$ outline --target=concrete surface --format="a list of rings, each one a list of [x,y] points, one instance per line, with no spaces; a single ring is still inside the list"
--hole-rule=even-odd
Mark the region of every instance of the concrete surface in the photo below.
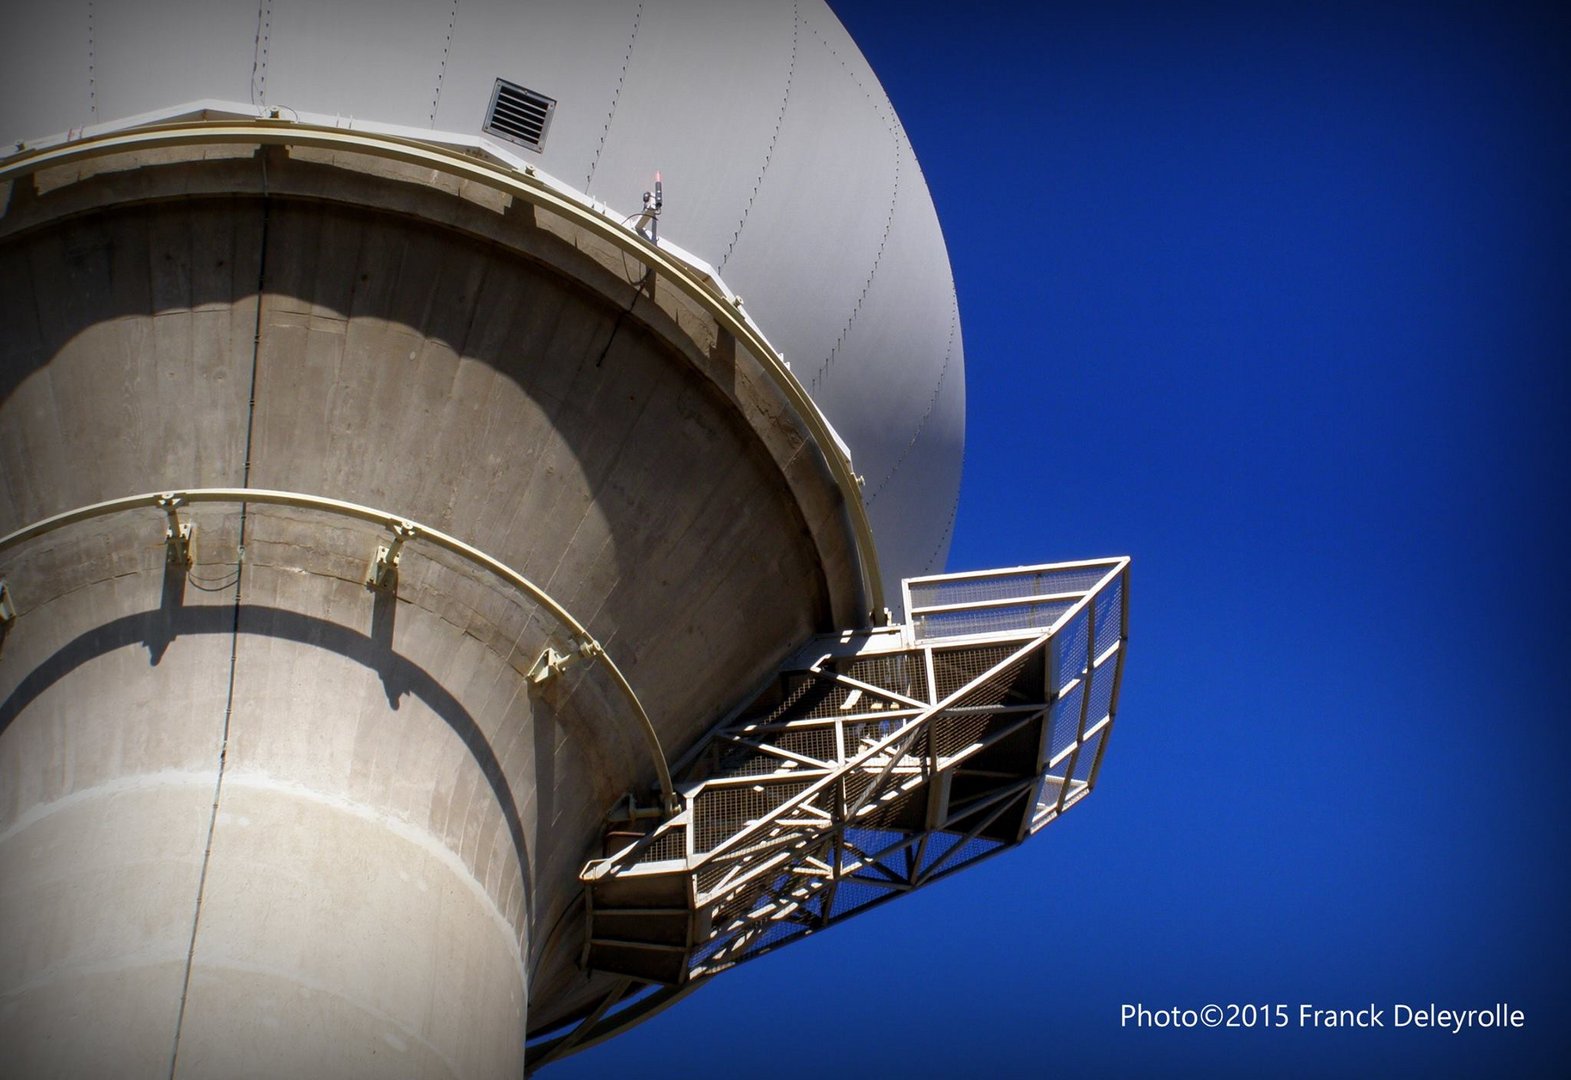
[[[524,1030],[583,1001],[577,876],[613,800],[651,784],[654,771],[625,704],[604,674],[582,662],[541,688],[523,678],[540,649],[565,640],[547,613],[456,559],[411,548],[394,598],[362,585],[377,529],[313,510],[204,505],[187,513],[197,526],[197,561],[188,573],[165,567],[161,515],[128,513],[73,526],[0,554],[20,611],[0,654],[0,1055],[19,1076],[520,1076]],[[587,624],[628,676],[674,758],[806,636],[854,615],[857,587],[839,495],[789,415],[737,344],[662,289],[638,294],[614,259],[564,226],[391,168],[229,151],[122,161],[16,186],[0,224],[0,534],[74,506],[144,491],[203,486],[275,487],[369,504],[456,534],[527,575]]]

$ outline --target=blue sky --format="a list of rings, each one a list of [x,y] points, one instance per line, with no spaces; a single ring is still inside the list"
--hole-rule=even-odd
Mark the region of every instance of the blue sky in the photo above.
[[[1122,553],[1134,556],[1130,657],[1115,735],[1095,794],[1020,850],[727,974],[664,1016],[546,1072],[555,1078],[688,1072],[769,1077],[1041,1075],[1085,1068],[1118,1075],[1558,1074],[1571,1052],[1570,642],[1566,561],[1571,452],[1571,16],[1548,5],[863,4],[833,4],[887,88],[921,159],[950,247],[965,335],[969,405],[967,467],[950,568],[965,569]],[[1515,1006],[1527,1015],[1521,1032],[1121,1029],[1122,1003],[1157,1007],[1252,1002],[1351,1008]]]

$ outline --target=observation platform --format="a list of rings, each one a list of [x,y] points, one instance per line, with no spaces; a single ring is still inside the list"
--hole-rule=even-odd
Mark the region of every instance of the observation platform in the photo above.
[[[914,890],[1025,840],[1087,795],[1095,784],[1116,711],[1127,637],[1128,558],[906,579],[906,621],[898,626],[819,637],[787,664],[764,691],[717,727],[678,768],[679,813],[656,825],[633,808],[607,830],[605,855],[584,867],[591,921],[585,961],[589,969],[672,986],[690,984]]]

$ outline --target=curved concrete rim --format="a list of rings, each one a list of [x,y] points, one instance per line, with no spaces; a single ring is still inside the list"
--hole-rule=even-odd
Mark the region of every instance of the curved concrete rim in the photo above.
[[[830,423],[780,355],[740,309],[741,301],[717,291],[706,279],[706,273],[597,208],[573,199],[528,169],[520,172],[428,142],[393,135],[272,119],[244,121],[193,120],[104,133],[34,151],[25,151],[0,164],[0,184],[9,184],[48,168],[77,164],[111,155],[213,144],[287,146],[358,153],[425,168],[511,196],[560,217],[640,261],[701,308],[752,355],[808,431],[845,507],[856,564],[863,626],[884,623],[885,597],[875,542],[860,491],[860,480]]]

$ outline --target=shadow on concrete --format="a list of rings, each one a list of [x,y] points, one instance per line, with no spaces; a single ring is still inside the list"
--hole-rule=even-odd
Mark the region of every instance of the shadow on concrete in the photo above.
[[[395,708],[403,693],[412,694],[439,716],[457,734],[484,775],[504,815],[522,874],[528,877],[529,860],[528,845],[513,792],[491,744],[464,706],[422,667],[392,651],[387,640],[363,634],[327,620],[279,608],[246,604],[240,608],[242,633],[278,638],[325,649],[372,669],[380,677]],[[161,607],[115,619],[86,631],[61,647],[26,675],[0,706],[0,737],[34,700],[81,665],[117,650],[138,645],[148,647],[151,666],[157,666],[170,642],[180,636],[236,633],[236,609],[231,605],[187,607],[166,602]],[[524,889],[525,919],[533,920],[533,898],[528,888]]]
[[[176,319],[166,335],[194,334],[186,356],[161,357],[155,393],[126,404],[143,425],[134,438],[156,448],[192,446],[192,407],[231,416],[230,434],[254,426],[246,474],[237,437],[196,457],[182,451],[124,467],[71,470],[68,462],[16,486],[24,497],[0,498],[0,533],[38,516],[138,490],[214,485],[284,487],[381,507],[397,491],[393,512],[439,525],[458,512],[461,536],[537,581],[565,583],[558,600],[597,613],[596,636],[620,631],[646,644],[649,663],[627,673],[661,715],[714,719],[738,685],[753,685],[772,669],[776,656],[815,632],[834,629],[828,583],[802,511],[761,440],[714,383],[649,327],[665,317],[646,300],[654,278],[622,280],[541,229],[520,231],[586,280],[576,281],[493,239],[434,220],[464,202],[411,183],[271,154],[98,175],[36,198],[39,206],[89,206],[0,241],[0,325],[12,339],[0,360],[0,415],[23,382],[48,367],[79,334],[105,335],[93,348],[115,348],[111,327],[150,325],[168,313],[242,311],[231,332],[255,338],[249,414],[243,366],[222,334],[216,345]],[[447,351],[486,366],[522,392],[506,437],[478,420],[489,407],[489,384],[445,359]],[[62,372],[52,391],[64,425],[93,427],[97,386]],[[304,347],[310,321],[356,323],[357,347],[321,357]],[[573,547],[585,505],[603,520],[604,546],[594,555]],[[187,195],[192,176],[204,177],[228,194]],[[479,497],[453,498],[447,486],[419,482],[434,474]],[[244,307],[261,293],[268,300],[256,327]],[[756,598],[746,621],[731,618],[738,597]],[[265,199],[256,195],[263,159],[272,188]],[[771,571],[791,582],[790,590],[766,591]],[[327,382],[315,381],[314,365],[334,367]],[[684,624],[668,634],[671,612],[682,612]],[[697,579],[707,586],[696,604],[690,586]],[[703,725],[671,734],[684,743]],[[213,372],[230,364],[225,390]],[[319,421],[328,394],[332,423]],[[506,452],[504,472],[490,459]]]
[[[394,656],[393,641],[398,600],[393,588],[372,588],[373,604],[370,641],[378,656]],[[403,676],[405,666],[412,667],[416,666],[411,663],[404,665],[383,664],[377,667],[389,706],[396,711],[404,694],[415,692]]]
[[[660,739],[679,754],[730,705],[738,687],[755,685],[802,639],[833,627],[829,582],[803,511],[765,444],[719,386],[651,328],[665,318],[646,300],[654,279],[621,281],[545,230],[493,233],[461,229],[463,201],[411,183],[271,155],[105,173],[39,197],[61,208],[50,223],[0,242],[0,323],[10,340],[0,359],[0,425],[8,421],[23,383],[46,372],[61,427],[92,430],[105,414],[102,376],[84,355],[124,364],[119,348],[148,371],[124,409],[140,426],[123,435],[139,452],[100,470],[84,467],[97,444],[23,463],[0,499],[0,532],[45,514],[134,491],[201,486],[282,487],[381,507],[457,534],[548,588],[605,643],[660,724]],[[534,716],[535,854],[546,864],[563,829],[596,826],[608,793],[653,785],[654,771],[619,733],[574,724],[574,756],[559,755],[568,714],[596,715],[593,702],[572,704],[571,692],[598,686],[567,680]],[[396,604],[376,602],[368,635],[295,613],[245,605],[238,628],[333,649],[379,673],[390,706],[410,692],[434,709],[464,741],[496,793],[522,864],[530,865],[516,800],[477,724],[431,674],[391,650]],[[178,634],[234,633],[234,607],[188,607],[169,594],[160,609],[110,622],[77,638],[28,675],[0,711],[0,732],[42,691],[80,663],[122,646],[143,644],[155,665]],[[354,323],[355,348],[312,352],[311,326]],[[270,194],[255,195],[264,156]],[[86,334],[71,364],[56,359]],[[169,351],[150,362],[148,350],[167,340]],[[202,196],[186,182],[205,177]],[[265,296],[259,318],[247,305]],[[524,894],[532,927],[535,897]]]
[[[177,635],[176,617],[184,608],[184,595],[187,576],[182,567],[166,562],[163,571],[160,608],[147,614],[156,616],[148,627],[148,632],[143,638],[149,654],[149,663],[154,666],[158,665],[167,649]],[[0,734],[4,731],[5,723],[0,721]]]

